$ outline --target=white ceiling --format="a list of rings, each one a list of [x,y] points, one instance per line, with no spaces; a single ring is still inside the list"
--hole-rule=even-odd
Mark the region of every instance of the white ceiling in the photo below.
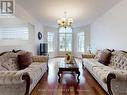
[[[39,21],[45,25],[50,26],[57,27],[57,23],[56,20],[64,16],[64,11],[67,11],[67,15],[68,17],[72,17],[74,19],[74,23],[73,25],[74,27],[78,27],[86,25],[91,23],[106,12],[107,11],[114,5],[120,1],[121,0],[16,0],[16,3],[20,4],[23,7]]]

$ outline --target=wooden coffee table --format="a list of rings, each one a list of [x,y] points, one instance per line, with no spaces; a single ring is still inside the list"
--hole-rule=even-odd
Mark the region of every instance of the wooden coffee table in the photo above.
[[[61,76],[62,72],[66,71],[69,72],[75,72],[77,75],[78,84],[80,81],[79,77],[80,75],[79,68],[75,60],[75,58],[73,62],[73,63],[68,64],[67,62],[66,64],[64,60],[62,60],[60,61],[59,65],[58,78],[59,76],[58,80],[59,84],[61,80]]]

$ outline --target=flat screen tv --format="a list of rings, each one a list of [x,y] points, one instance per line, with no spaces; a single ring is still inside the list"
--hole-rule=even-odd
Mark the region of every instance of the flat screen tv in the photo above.
[[[40,43],[40,55],[44,55],[48,53],[48,44],[46,43]]]

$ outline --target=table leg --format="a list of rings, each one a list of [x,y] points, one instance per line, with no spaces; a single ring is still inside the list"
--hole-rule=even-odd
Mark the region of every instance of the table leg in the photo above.
[[[61,78],[60,73],[61,75],[61,71],[59,69],[58,74],[58,82],[60,83]]]
[[[78,74],[77,79],[79,84],[80,80],[79,78],[80,74],[79,69],[76,73]]]

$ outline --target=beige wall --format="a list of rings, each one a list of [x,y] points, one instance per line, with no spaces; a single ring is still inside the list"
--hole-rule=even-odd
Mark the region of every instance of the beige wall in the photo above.
[[[105,14],[97,20],[91,25],[91,43],[93,50],[106,48],[117,49],[127,50],[127,43],[126,45],[127,41],[127,0],[121,0],[121,2],[116,5]]]

